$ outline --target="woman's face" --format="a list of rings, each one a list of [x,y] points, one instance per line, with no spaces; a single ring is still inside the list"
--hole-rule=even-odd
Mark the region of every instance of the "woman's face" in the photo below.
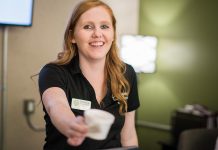
[[[76,25],[73,36],[72,43],[76,43],[78,48],[79,57],[83,59],[94,61],[99,60],[103,60],[106,58],[106,54],[107,54],[111,47],[111,45],[114,39],[114,30],[111,17],[108,11],[104,7],[100,6],[98,6],[90,9],[81,15]]]

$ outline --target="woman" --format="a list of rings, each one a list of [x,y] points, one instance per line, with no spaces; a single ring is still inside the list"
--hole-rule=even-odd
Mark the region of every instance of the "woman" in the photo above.
[[[116,20],[110,7],[104,3],[98,0],[86,0],[79,4],[72,14],[65,32],[64,41],[64,50],[58,56],[57,60],[44,66],[40,72],[39,77],[39,87],[45,113],[46,131],[46,136],[44,150],[89,150],[101,149],[125,146],[138,146],[138,142],[135,127],[135,111],[139,106],[138,94],[137,89],[136,75],[132,67],[122,62],[118,56],[117,52],[116,37]],[[86,137],[88,129],[83,117],[84,110],[92,108],[99,109],[112,113],[115,117],[115,121],[111,128],[107,137],[105,140],[98,141]],[[80,107],[75,107],[74,103],[81,105]]]

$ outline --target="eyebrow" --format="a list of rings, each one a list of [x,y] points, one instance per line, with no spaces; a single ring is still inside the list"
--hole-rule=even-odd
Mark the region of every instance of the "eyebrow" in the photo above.
[[[112,22],[106,21],[100,21],[100,24],[112,25]],[[81,25],[90,24],[94,24],[94,22],[92,21],[84,21],[86,22],[82,22]]]
[[[103,21],[100,23],[108,25],[113,25],[113,23],[108,21]]]

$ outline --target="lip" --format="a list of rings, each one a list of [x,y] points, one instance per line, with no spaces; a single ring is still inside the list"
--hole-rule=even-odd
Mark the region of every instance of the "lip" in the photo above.
[[[105,42],[101,41],[93,41],[89,42],[89,45],[93,47],[99,47],[104,46]]]

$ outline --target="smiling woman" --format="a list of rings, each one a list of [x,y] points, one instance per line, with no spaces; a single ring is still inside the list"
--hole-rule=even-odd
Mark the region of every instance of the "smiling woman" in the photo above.
[[[79,4],[72,14],[65,32],[64,41],[64,47],[62,52],[58,54],[58,58],[54,61],[44,66],[40,72],[39,77],[39,88],[44,107],[46,127],[46,142],[44,146],[44,150],[74,150],[88,150],[132,146],[138,146],[138,141],[135,128],[135,111],[139,106],[139,102],[137,86],[136,74],[133,68],[129,65],[122,62],[118,56],[118,50],[116,40],[116,20],[110,7],[101,1],[97,0],[86,0]],[[84,111],[90,109],[99,109],[111,113],[115,118],[114,122],[105,140],[97,140],[86,137],[89,131],[89,127],[83,116]]]

